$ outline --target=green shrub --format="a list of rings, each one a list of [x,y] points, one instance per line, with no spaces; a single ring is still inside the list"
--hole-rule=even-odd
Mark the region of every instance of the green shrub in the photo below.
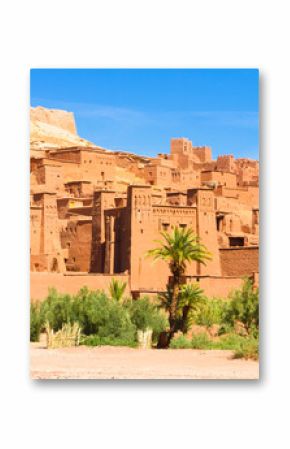
[[[259,325],[259,294],[258,289],[254,289],[252,281],[250,279],[246,279],[241,289],[234,291],[230,296],[230,302],[228,305],[224,318],[224,322],[233,325],[237,321],[242,322],[246,330],[250,333],[254,328],[258,329]]]
[[[60,330],[64,324],[71,324],[75,321],[72,308],[73,304],[73,299],[70,295],[66,294],[62,294],[58,293],[55,289],[50,289],[47,297],[41,304],[41,315],[43,319],[43,322],[47,321],[52,329],[56,331]]]
[[[228,323],[224,323],[223,325],[222,323],[218,330],[218,336],[221,336],[225,334],[233,333],[233,331],[234,329],[232,325]]]
[[[192,336],[191,343],[191,348],[194,349],[212,349],[212,343],[207,334],[205,333],[199,333],[201,334],[196,334]]]
[[[90,346],[118,346],[137,347],[137,343],[135,339],[130,338],[132,339],[121,337],[101,337],[98,335],[92,335],[88,336],[83,336],[81,339],[80,344]]]
[[[245,338],[241,343],[239,348],[235,350],[234,354],[234,358],[242,358],[249,359],[258,360],[259,356],[259,342],[257,338],[249,337],[251,338]]]
[[[61,329],[64,324],[71,324],[78,322],[82,330],[85,335],[97,334],[101,337],[108,337],[117,338],[134,339],[136,335],[136,327],[131,320],[128,308],[115,300],[111,299],[102,291],[91,291],[85,287],[80,290],[76,296],[58,293],[55,289],[51,289],[48,296],[42,303],[38,312],[41,318],[41,324],[47,321],[52,329],[56,332]],[[32,325],[34,330],[37,316],[36,310],[32,309]],[[33,331],[31,338],[37,338],[37,332]]]
[[[35,342],[39,341],[39,340],[41,329],[44,323],[43,316],[42,318],[40,304],[38,303],[31,303],[30,308],[30,341]]]
[[[102,337],[127,338],[134,338],[136,333],[136,326],[132,323],[128,309],[115,300],[108,298],[104,292],[96,291],[90,291],[86,288],[83,288],[75,298],[73,305],[73,314],[75,319],[79,322],[83,332],[86,335],[96,334]]]
[[[174,349],[189,349],[193,346],[191,346],[191,341],[182,334],[180,334],[172,339],[170,342],[169,348]]]
[[[119,281],[113,278],[109,286],[109,291],[112,299],[114,299],[117,301],[121,301],[123,295],[125,291],[127,283]]]
[[[237,350],[245,339],[247,337],[244,337],[234,333],[230,333],[230,334],[222,336],[219,340],[214,342],[213,345],[215,349],[228,350]]]
[[[215,324],[221,324],[223,321],[223,319],[227,305],[225,301],[218,298],[206,298],[200,305],[199,309],[194,313],[194,322],[199,325],[205,326],[209,328]]]
[[[152,337],[155,342],[158,338],[159,334],[165,330],[169,326],[168,320],[164,313],[157,308],[157,305],[151,302],[148,297],[142,297],[138,299],[133,301],[129,305],[129,311],[132,323],[135,325],[137,330],[145,331],[148,328],[152,329],[153,333]]]

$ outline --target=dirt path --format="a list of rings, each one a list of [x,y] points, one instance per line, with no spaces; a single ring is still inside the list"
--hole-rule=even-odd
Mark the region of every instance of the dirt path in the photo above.
[[[88,347],[82,346],[75,348],[53,349],[45,349],[38,344],[31,344],[31,378],[36,379],[257,379],[259,375],[258,362],[240,359],[236,360],[231,358],[232,351],[210,350],[142,350],[119,347]]]

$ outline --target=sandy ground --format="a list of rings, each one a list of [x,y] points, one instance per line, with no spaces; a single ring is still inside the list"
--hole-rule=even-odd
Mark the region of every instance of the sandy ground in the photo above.
[[[31,365],[31,378],[36,379],[259,379],[259,367],[258,362],[240,359],[232,359],[232,351],[210,350],[158,350],[154,349],[146,350],[117,347],[87,347],[83,346],[71,348],[53,349],[46,349],[39,344],[32,344],[30,349]]]

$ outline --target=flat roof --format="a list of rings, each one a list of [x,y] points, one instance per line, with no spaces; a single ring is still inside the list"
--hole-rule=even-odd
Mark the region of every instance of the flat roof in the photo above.
[[[60,153],[73,152],[79,152],[81,151],[92,152],[109,156],[113,155],[113,152],[112,152],[101,147],[88,147],[76,146],[72,146],[74,147],[70,147],[55,149],[49,150],[49,153],[56,154]]]
[[[259,249],[259,245],[254,245],[250,246],[233,246],[231,247],[219,248],[219,250],[240,250],[251,249],[249,250]]]
[[[178,195],[182,195],[187,196],[187,192],[181,191],[176,191],[174,192],[167,192],[166,195],[169,196]]]
[[[223,170],[201,170],[201,173],[210,173],[208,172],[217,173],[226,173],[234,175],[235,175],[237,174],[229,171]]]
[[[83,183],[91,184],[92,182],[93,181],[85,180],[72,180],[74,181],[69,181],[64,183],[64,185],[78,183],[82,182]]]
[[[159,204],[157,205],[153,204],[152,207],[154,208],[158,208],[163,207],[161,208],[178,209],[188,209],[190,210],[195,209],[198,207],[196,206],[187,206],[171,205],[167,205]]]

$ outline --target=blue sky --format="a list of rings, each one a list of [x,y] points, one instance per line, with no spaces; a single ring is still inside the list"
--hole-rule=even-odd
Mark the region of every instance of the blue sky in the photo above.
[[[219,154],[233,154],[237,157],[258,158],[259,134],[259,95],[258,86],[259,74],[257,69],[31,69],[31,106],[42,106],[50,108],[63,109],[74,112],[77,126],[78,134],[82,137],[108,149],[129,151],[144,155],[153,156],[160,152],[169,152],[170,137],[187,137],[196,145],[207,145],[212,147],[214,158]]]

